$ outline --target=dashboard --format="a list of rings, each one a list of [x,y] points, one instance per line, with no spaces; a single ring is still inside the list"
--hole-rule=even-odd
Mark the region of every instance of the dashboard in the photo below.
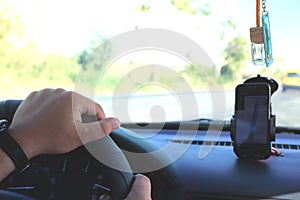
[[[128,151],[153,153],[153,158],[146,162],[135,164],[139,166],[143,164],[148,166],[156,162],[165,164],[166,166],[152,171],[144,172],[152,181],[152,193],[153,199],[184,199],[188,200],[231,199],[300,199],[300,135],[288,133],[281,133],[276,135],[276,141],[272,143],[284,156],[272,156],[266,160],[241,160],[234,154],[229,131],[222,131],[217,141],[207,141],[207,131],[203,130],[193,131],[187,129],[182,130],[179,137],[177,129],[129,128],[130,129],[121,128],[112,137],[121,149]],[[3,181],[1,188],[11,191],[21,193],[39,199],[97,199],[101,196],[111,200],[111,184],[107,176],[102,170],[98,160],[93,157],[83,146],[71,152],[61,155],[45,155],[34,158],[31,167],[20,174],[12,174]],[[134,160],[127,158],[135,171]],[[163,153],[158,156],[154,153],[163,148]],[[164,160],[171,161],[170,164],[162,162]]]
[[[173,149],[180,149],[180,146],[188,146],[186,152],[172,164],[176,169],[176,173],[183,189],[183,199],[193,200],[216,199],[300,199],[300,147],[299,142],[300,136],[288,133],[276,134],[276,141],[272,145],[278,149],[284,156],[272,156],[266,160],[241,160],[234,154],[229,131],[223,131],[216,142],[205,142],[206,135],[206,131],[198,131],[196,136],[193,139],[187,132],[186,136],[178,140],[171,139],[176,131],[172,130],[164,130],[159,134],[155,135],[152,139],[156,143],[163,145],[171,141],[176,147]],[[210,152],[205,156],[201,157],[201,149],[206,145],[213,145]],[[142,132],[142,134],[151,134],[152,130],[134,130],[137,132]]]

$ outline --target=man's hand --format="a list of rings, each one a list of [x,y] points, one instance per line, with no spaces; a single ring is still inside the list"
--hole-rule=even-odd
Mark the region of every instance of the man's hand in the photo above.
[[[74,92],[69,92],[62,89],[45,89],[30,94],[24,101],[17,110],[14,116],[12,123],[9,128],[9,132],[19,144],[29,158],[42,154],[59,154],[68,152],[78,147],[83,144],[102,138],[108,135],[111,131],[120,127],[120,121],[115,118],[106,118],[103,110],[100,105],[87,98],[80,95]],[[132,188],[126,199],[129,200],[151,200],[151,182],[146,176],[138,174],[135,178]],[[0,150],[0,181],[15,169],[11,160]],[[98,121],[89,123],[82,123],[81,115],[95,115]]]
[[[62,89],[46,89],[31,93],[24,101],[17,110],[11,125],[9,129],[11,134],[23,149],[29,158],[42,154],[58,154],[68,152],[76,148],[85,143],[99,139],[106,136],[113,130],[120,126],[119,120],[115,118],[106,118],[103,110],[100,105],[87,98],[80,95],[78,93],[66,91]],[[96,116],[98,121],[90,123],[82,123],[81,119],[81,115],[92,115]]]

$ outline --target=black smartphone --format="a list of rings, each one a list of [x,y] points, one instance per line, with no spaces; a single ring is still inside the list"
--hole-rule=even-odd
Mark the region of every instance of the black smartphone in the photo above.
[[[270,156],[271,152],[270,135],[270,100],[271,90],[269,85],[265,83],[248,83],[236,86],[235,103],[235,132],[234,151],[238,157],[242,158],[251,159],[266,159]]]

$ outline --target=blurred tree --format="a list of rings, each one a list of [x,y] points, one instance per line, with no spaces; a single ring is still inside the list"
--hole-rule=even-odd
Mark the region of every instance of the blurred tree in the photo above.
[[[223,81],[230,81],[241,78],[243,78],[238,76],[242,74],[240,73],[245,69],[248,59],[249,56],[248,51],[248,42],[244,37],[238,36],[229,41],[229,42],[223,53],[224,54],[224,58],[227,64],[223,65],[221,69],[221,74]]]
[[[205,2],[197,0],[170,0],[171,4],[176,8],[176,10],[185,12],[185,13],[194,15],[197,14],[201,14],[205,16],[206,16],[210,15],[211,11],[210,4]],[[151,8],[151,5],[152,1],[150,0],[146,0],[136,9],[139,11],[144,13],[148,12]]]
[[[190,64],[188,65],[186,65],[184,69],[180,71],[180,73],[191,85],[199,87],[208,85],[213,86],[218,83],[218,74],[215,66],[207,66],[203,65],[196,67]]]
[[[101,70],[100,72],[101,67],[105,66],[111,57],[111,56],[113,52],[112,45],[109,40],[105,39],[99,35],[96,39],[92,40],[90,44],[90,47],[86,49],[80,53],[77,60],[79,65],[80,65],[82,70],[80,74],[81,75],[76,78],[76,82],[86,84],[84,85],[94,87],[97,85],[99,77]],[[107,87],[112,87],[112,84],[115,84],[116,80],[115,77],[106,77],[104,81]]]
[[[223,27],[220,39],[227,47],[222,51],[224,62],[225,64],[220,68],[221,79],[224,83],[228,82],[230,83],[234,83],[234,80],[239,81],[238,79],[242,78],[242,73],[246,67],[247,62],[249,58],[249,46],[248,42],[250,42],[245,38],[240,36],[240,33],[237,32],[238,28],[237,24],[235,23],[233,19],[229,18],[224,22],[222,24]]]
[[[20,16],[18,16],[14,13],[12,8],[1,1],[0,2],[0,42],[6,42],[13,41],[19,38],[22,38],[23,36],[23,24],[22,24]]]
[[[82,65],[82,69],[85,70],[91,69],[95,70],[99,70],[103,65],[110,57],[112,54],[113,49],[111,44],[110,41],[98,35],[98,39],[96,39],[92,40],[89,48],[81,52],[79,56],[78,63]]]
[[[82,51],[78,57],[78,62],[79,64],[83,64],[86,60],[88,56],[89,55],[88,50],[86,50],[86,49]]]
[[[48,54],[44,56],[42,64],[37,68],[40,73],[40,76],[44,77],[48,80],[55,81],[70,81],[74,82],[79,69],[80,68],[75,58],[71,59],[64,56],[60,54]]]
[[[79,69],[79,65],[74,58],[68,58],[60,54],[48,54],[42,57],[39,53],[38,47],[32,42],[28,40],[24,37],[24,25],[20,16],[15,13],[12,8],[0,0],[0,65],[3,70],[3,74],[9,73],[11,78],[16,82],[29,81],[35,79],[40,79],[44,82],[51,81],[74,81],[77,73]]]
[[[11,7],[6,4],[2,1],[0,1],[0,63],[1,67],[17,71],[18,70],[20,71],[31,67],[39,62],[39,55],[37,46],[33,43],[25,39],[24,34],[24,25],[21,19],[21,17],[16,14]],[[19,71],[18,74],[22,74]]]
[[[140,11],[144,13],[148,12],[149,11],[151,7],[149,3],[144,3],[137,9]]]
[[[7,5],[0,1],[0,56],[0,63],[2,67],[13,68],[17,65],[19,61],[18,60],[20,52],[17,52],[16,49],[22,49],[22,46],[24,46],[23,35],[23,25],[20,19],[20,17],[15,14],[10,6]],[[11,57],[14,57],[14,60],[11,60]]]
[[[223,40],[228,40],[228,36],[230,35],[234,35],[234,32],[236,32],[237,26],[235,22],[234,23],[233,19],[229,18],[230,19],[226,19],[228,20],[222,23],[223,29],[223,31],[222,31],[220,39]]]
[[[210,15],[211,12],[210,5],[211,4],[207,3],[200,5],[198,0],[171,0],[171,2],[175,7],[177,10],[185,12],[189,14],[195,15],[196,14],[201,14],[205,16]]]

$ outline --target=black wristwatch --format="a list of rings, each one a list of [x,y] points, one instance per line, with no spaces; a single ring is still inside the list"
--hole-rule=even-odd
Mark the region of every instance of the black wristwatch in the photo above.
[[[1,120],[0,121],[0,147],[7,155],[13,162],[15,166],[16,170],[16,171],[21,172],[23,171],[30,166],[30,163],[28,158],[21,147],[9,133],[8,129],[9,125],[8,121],[4,119],[3,119]]]

